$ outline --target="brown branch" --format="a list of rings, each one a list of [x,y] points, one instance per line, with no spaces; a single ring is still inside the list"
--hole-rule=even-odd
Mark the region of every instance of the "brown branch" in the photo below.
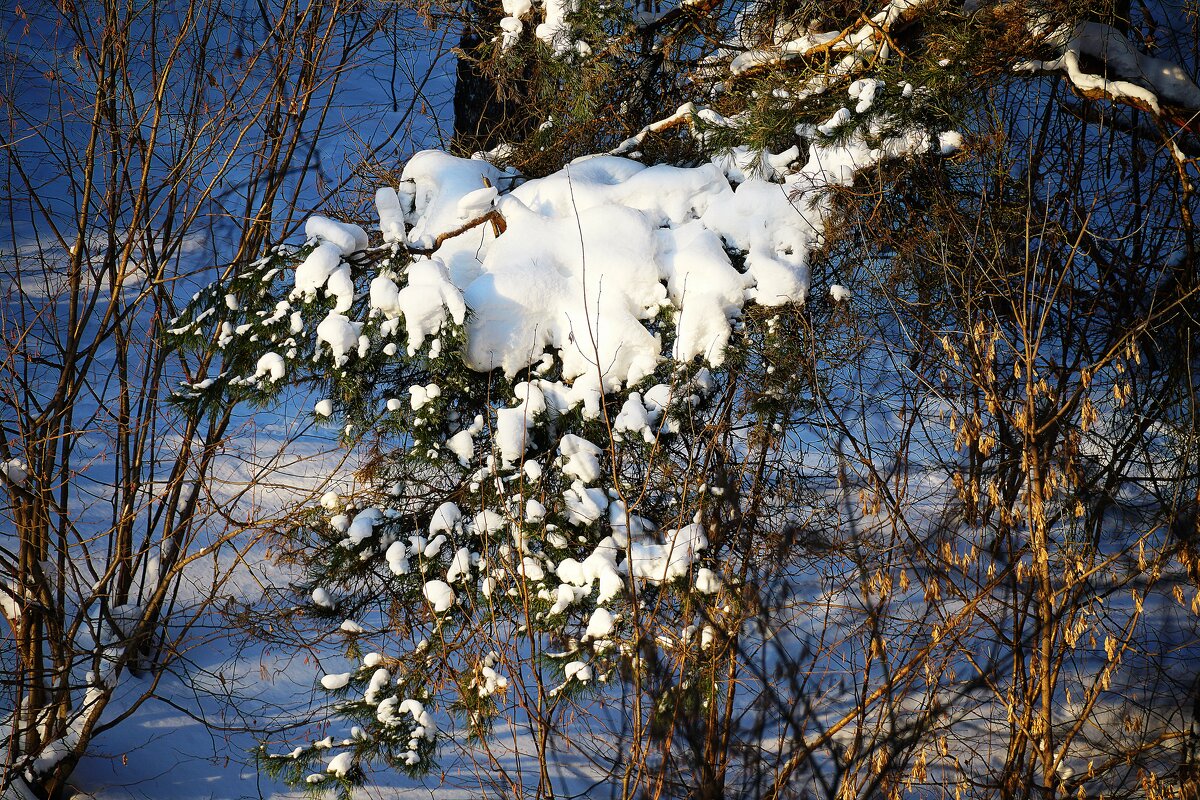
[[[489,222],[492,224],[494,233],[498,236],[506,231],[506,222],[498,210],[493,209],[487,213],[469,221],[454,229],[438,235],[431,247],[416,247],[410,246],[406,249],[412,254],[429,256],[438,250],[445,241],[460,235],[472,229]]]

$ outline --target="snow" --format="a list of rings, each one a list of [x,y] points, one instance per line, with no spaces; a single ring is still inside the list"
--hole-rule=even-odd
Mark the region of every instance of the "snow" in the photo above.
[[[600,447],[574,434],[567,434],[560,440],[559,449],[562,474],[568,478],[577,480],[585,484],[593,483],[599,479],[601,475],[600,458],[602,451]]]
[[[14,458],[9,460],[4,464],[5,476],[9,482],[19,485],[25,483],[29,477],[28,466],[22,459]]]
[[[449,610],[456,600],[456,595],[449,585],[444,581],[435,579],[425,583],[423,589],[423,595],[433,608],[434,612],[440,614]]]
[[[531,524],[536,524],[541,522],[545,519],[547,512],[546,507],[540,502],[533,498],[526,499],[525,521]]]
[[[1068,53],[1073,49],[1102,61],[1108,69],[1137,84],[1145,85],[1163,100],[1192,110],[1200,110],[1200,90],[1182,67],[1175,63],[1154,57],[1135,49],[1132,42],[1112,26],[1092,21],[1078,23],[1072,40],[1067,47]],[[1130,91],[1122,86],[1118,91]]]
[[[580,661],[571,661],[564,666],[564,674],[567,681],[576,680],[582,683],[586,683],[592,679],[592,672],[591,667],[584,662]]]
[[[808,34],[789,41],[776,48],[751,49],[741,53],[732,60],[728,69],[732,75],[739,75],[758,67],[773,65],[799,56],[836,39],[841,35],[837,30],[823,33]]]
[[[963,136],[957,131],[945,131],[938,134],[938,139],[939,151],[944,156],[948,156],[960,150],[963,146]]]
[[[403,315],[408,343],[408,355],[414,355],[427,337],[438,333],[448,318],[461,326],[466,315],[466,304],[460,290],[451,282],[446,266],[440,261],[417,259],[407,269],[408,284],[395,296],[394,309]]]
[[[532,0],[502,0],[502,6],[506,15],[511,17],[518,18],[528,15],[532,10]]]
[[[566,16],[579,10],[578,0],[542,0],[545,12],[545,21],[537,26],[534,34],[553,49],[556,55],[562,55],[570,51],[576,45],[570,38],[570,30],[566,20]]]
[[[318,340],[327,344],[333,356],[335,365],[340,366],[346,363],[351,353],[357,350],[363,323],[359,322],[353,322],[337,311],[331,311],[319,325],[316,332]]]
[[[467,363],[480,372],[498,368],[511,376],[552,352],[561,362],[564,380],[575,391],[610,391],[643,379],[662,359],[662,341],[646,327],[668,305],[680,310],[671,356],[682,361],[699,357],[716,366],[722,362],[733,324],[747,299],[766,305],[805,302],[809,279],[808,253],[820,245],[829,186],[850,185],[857,171],[887,157],[930,148],[930,137],[913,133],[887,138],[882,147],[869,147],[864,137],[883,130],[882,124],[841,144],[812,143],[803,165],[789,170],[799,151],[752,155],[766,174],[758,178],[738,167],[735,184],[713,163],[694,168],[649,167],[613,155],[590,158],[496,196],[482,181],[501,181],[501,172],[478,161],[433,153],[417,154],[404,172],[418,188],[413,220],[416,237],[426,242],[460,224],[463,210],[479,211],[493,203],[508,227],[498,238],[485,226],[445,242],[428,260],[418,259],[408,268],[408,284],[401,290],[389,277],[372,283],[372,306],[389,316],[404,315],[411,351],[450,318],[462,322],[466,306],[473,310],[467,324]],[[515,420],[505,424],[501,455],[509,464],[521,453],[512,434],[522,433]],[[878,81],[854,85],[859,105],[874,98],[883,85]],[[735,270],[725,248],[745,251],[746,271]],[[830,130],[849,119],[844,108],[820,128]]]
[[[654,529],[653,523],[630,511],[623,500],[610,491],[612,497],[608,509],[609,524],[612,532],[612,536],[619,547],[626,547],[630,541]]]
[[[524,26],[520,19],[513,16],[506,16],[500,20],[499,24],[502,32],[501,45],[502,50],[508,50],[518,42]]]
[[[501,47],[502,51],[509,49],[519,41],[524,25],[520,18],[528,14],[532,9],[531,0],[503,0],[503,7],[507,15],[500,20],[499,24],[501,31]]]
[[[662,270],[666,277],[669,298],[680,311],[677,320],[677,335],[672,352],[673,359],[686,363],[699,356],[712,365],[721,365],[731,332],[731,323],[740,315],[746,292],[753,285],[752,276],[738,272],[731,264],[718,234],[698,220],[685,223],[679,227],[660,231]]]
[[[321,399],[314,406],[314,413],[320,417],[327,417],[333,415],[334,407],[331,399]],[[323,500],[321,505],[325,505],[324,500]]]
[[[374,526],[383,521],[383,512],[376,508],[369,508],[357,514],[349,526],[347,536],[350,543],[356,546],[372,536],[374,531]]]
[[[384,315],[386,319],[392,320],[401,317],[403,310],[399,301],[400,288],[389,276],[381,275],[373,278],[369,288],[369,302],[372,309]]]
[[[1158,115],[1162,113],[1161,100],[1193,111],[1200,110],[1200,88],[1179,65],[1139,52],[1124,35],[1111,26],[1098,22],[1086,21],[1079,23],[1074,29],[1058,34],[1062,43],[1061,55],[1056,59],[1042,61],[1030,60],[1017,66],[1020,71],[1062,71],[1077,88],[1084,92],[1097,91],[1115,99],[1142,104]],[[1119,79],[1085,72],[1080,61],[1081,57],[1090,57],[1098,60]]]
[[[408,390],[410,395],[410,406],[414,411],[418,411],[441,394],[440,387],[435,384],[430,384],[426,386],[410,386]]]
[[[437,729],[436,723],[420,701],[409,698],[399,703],[398,713],[408,713],[417,724],[417,728],[413,733],[429,740],[434,740]],[[420,731],[419,735],[416,731]]]
[[[385,243],[402,245],[406,243],[407,237],[404,225],[404,215],[399,196],[393,187],[381,187],[376,191],[375,198],[376,209],[380,220],[380,228]]]
[[[541,465],[535,461],[529,460],[524,463],[522,467],[522,471],[526,479],[531,483],[536,482],[540,479],[543,473]]]
[[[393,575],[402,576],[408,573],[410,569],[410,565],[407,556],[407,549],[403,542],[393,542],[388,548],[385,555],[389,568]]]
[[[694,523],[680,529],[669,531],[663,545],[656,542],[635,542],[630,545],[629,567],[631,576],[657,583],[669,581],[686,575],[699,552],[707,547],[707,540],[700,524]]]
[[[353,767],[353,755],[349,752],[342,752],[331,759],[326,769],[326,771],[336,776],[341,777],[346,776]]]
[[[602,518],[607,510],[609,502],[608,494],[602,489],[586,487],[582,482],[576,481],[562,494],[569,521],[573,524],[586,526]]]
[[[431,560],[437,557],[448,540],[446,535],[439,533],[428,542],[421,551],[422,557],[427,560]]]
[[[561,580],[576,587],[590,587],[599,582],[599,589],[597,603],[602,605],[618,595],[624,587],[624,582],[617,569],[617,558],[623,552],[612,537],[605,537],[588,557],[582,563],[572,558],[565,559],[556,567],[556,573]]]
[[[459,200],[457,208],[458,215],[463,221],[468,221],[487,213],[491,210],[498,195],[498,191],[493,185],[469,192]]]
[[[392,677],[390,671],[383,667],[378,667],[373,673],[364,692],[364,701],[371,704],[379,703],[381,693],[388,687]]]
[[[546,611],[547,616],[557,616],[565,613],[575,601],[589,593],[587,589],[577,589],[565,584],[560,584],[552,594],[544,589],[539,592],[539,596],[544,596],[548,599],[553,597],[553,605]]]
[[[469,465],[474,455],[474,439],[470,431],[465,430],[459,432],[446,441],[446,446],[458,459],[463,466]]]
[[[617,436],[627,433],[632,433],[641,435],[647,443],[653,443],[655,439],[655,433],[651,427],[660,415],[660,409],[647,409],[642,401],[641,394],[635,391],[629,394],[616,417],[613,424]]]
[[[333,246],[341,254],[347,255],[354,252],[366,249],[368,245],[368,238],[366,232],[360,227],[353,224],[335,221],[325,217],[315,215],[308,218],[305,225],[306,236],[317,239],[323,243]]]
[[[739,184],[753,178],[774,181],[785,172],[787,166],[799,156],[799,148],[794,146],[778,154],[773,154],[768,151],[738,145],[719,153],[713,158],[713,162],[732,183]]]
[[[582,379],[585,385],[602,384],[606,389],[647,376],[658,363],[660,343],[640,322],[656,310],[663,293],[653,274],[642,266],[654,239],[649,222],[636,211],[617,207],[582,211],[578,218],[546,218],[517,208],[515,201],[503,205],[509,232],[494,243],[483,260],[483,274],[464,290],[464,298],[475,314],[468,324],[467,365],[484,372],[498,367],[511,376],[542,355],[550,345],[559,351],[566,380]],[[615,247],[609,232],[622,229],[623,235]]]
[[[526,556],[521,563],[521,571],[527,581],[535,583],[544,580],[545,574],[541,565],[535,558]]]
[[[524,454],[527,433],[536,416],[547,410],[546,398],[536,382],[522,382],[515,387],[514,393],[519,402],[514,408],[500,409],[497,413],[493,440],[499,452],[503,465],[511,468]]]
[[[858,100],[854,110],[855,114],[864,114],[873,104],[877,92],[885,86],[884,82],[876,79],[860,79],[853,82],[848,89],[849,98]]]
[[[308,301],[315,299],[317,291],[324,287],[329,278],[342,264],[342,250],[332,243],[322,243],[313,249],[295,271],[293,297],[298,297]]]
[[[462,513],[455,503],[447,501],[438,506],[431,517],[428,529],[431,536],[443,532],[452,531],[462,518]]]
[[[839,284],[832,284],[829,288],[829,295],[832,301],[836,303],[842,303],[848,301],[852,294],[849,288]]]
[[[593,611],[584,634],[584,639],[603,639],[609,637],[615,628],[615,620],[611,612],[604,608],[598,608]]]
[[[466,581],[470,576],[471,563],[472,561],[469,548],[463,547],[457,550],[448,568],[446,575],[446,583],[451,584],[462,581]]]
[[[354,287],[348,264],[342,263],[329,275],[325,285],[326,294],[336,297],[334,311],[343,314],[351,309],[355,296]]]
[[[494,533],[503,530],[508,524],[508,520],[506,516],[495,511],[489,510],[484,510],[475,515],[471,522],[471,526],[476,534],[483,535]]]
[[[695,584],[696,590],[704,594],[714,594],[720,590],[723,584],[719,576],[711,570],[707,568],[701,568],[696,571]]]
[[[348,685],[352,674],[346,671],[345,673],[329,674],[322,677],[321,682],[324,689],[331,691],[336,691]]]
[[[479,696],[485,696],[504,693],[508,686],[508,679],[500,674],[494,669],[500,657],[494,651],[485,658],[480,674],[483,680],[479,684]]]
[[[259,358],[256,366],[255,377],[258,378],[266,375],[268,381],[273,383],[283,379],[286,373],[285,363],[283,357],[277,353],[269,352]]]
[[[477,189],[484,188],[484,180],[496,187],[504,183],[504,173],[496,167],[482,160],[458,158],[440,151],[426,150],[417,153],[407,161],[401,179],[413,185],[414,209],[409,239],[419,247],[430,247],[438,235],[457,228],[461,223],[457,205],[461,199]]]
[[[313,603],[322,608],[331,609],[336,606],[329,592],[324,587],[317,587],[312,590],[311,597]]]

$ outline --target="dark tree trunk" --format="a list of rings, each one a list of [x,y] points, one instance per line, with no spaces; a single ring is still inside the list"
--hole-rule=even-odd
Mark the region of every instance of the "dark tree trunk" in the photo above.
[[[536,105],[528,95],[530,63],[526,62],[523,73],[503,75],[503,83],[486,65],[490,37],[486,38],[480,33],[499,32],[499,14],[480,3],[472,2],[468,6],[471,19],[460,40],[454,98],[454,126],[453,149],[465,153],[492,149],[503,142],[517,143],[527,137],[538,125],[535,115]]]

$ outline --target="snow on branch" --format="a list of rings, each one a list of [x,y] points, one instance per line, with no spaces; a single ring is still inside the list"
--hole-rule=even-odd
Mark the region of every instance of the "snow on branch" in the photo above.
[[[878,58],[885,59],[899,50],[892,33],[914,20],[919,9],[930,0],[892,0],[880,11],[872,15],[864,13],[853,24],[839,30],[823,31],[809,31],[788,40],[746,50],[733,58],[728,65],[729,76],[735,81],[790,62],[808,63],[815,59],[837,58],[812,85],[805,95],[817,94],[830,87],[830,79],[850,74]]]
[[[1062,72],[1076,89],[1087,97],[1102,97],[1144,109],[1161,118],[1172,116],[1166,107],[1172,106],[1186,113],[1179,121],[1181,126],[1193,130],[1200,108],[1200,88],[1179,65],[1138,51],[1128,39],[1111,26],[1096,22],[1082,22],[1068,35],[1064,33],[1061,55],[1052,60],[1029,60],[1018,64],[1017,70],[1027,72]],[[1084,70],[1084,59],[1090,59],[1100,63],[1104,70],[1099,74]]]

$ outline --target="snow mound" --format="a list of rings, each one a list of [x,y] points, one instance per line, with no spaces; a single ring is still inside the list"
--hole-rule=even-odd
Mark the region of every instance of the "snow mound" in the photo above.
[[[883,122],[831,144],[821,143],[816,128],[805,160],[795,148],[783,154],[740,154],[733,160],[765,164],[763,170],[723,169],[715,162],[692,168],[652,166],[612,155],[582,159],[549,176],[496,192],[511,177],[485,162],[427,150],[411,158],[402,176],[416,194],[409,238],[432,249],[410,265],[405,289],[385,277],[371,286],[372,305],[390,318],[403,315],[409,330],[410,351],[448,319],[466,321],[468,366],[479,371],[501,370],[510,377],[551,354],[561,362],[563,380],[577,391],[612,392],[648,377],[665,356],[660,322],[668,309],[675,322],[670,358],[721,365],[734,323],[748,300],[770,307],[807,301],[811,254],[821,243],[830,189],[851,184],[858,170],[907,153],[939,152],[943,143],[921,131],[883,137]],[[505,222],[502,233],[480,224],[447,238],[473,216],[493,208]],[[350,330],[327,337],[335,356],[350,351]],[[818,129],[822,135],[848,122],[851,113],[844,108]],[[859,106],[873,98],[883,84],[852,87]],[[392,224],[391,205],[380,225]]]

